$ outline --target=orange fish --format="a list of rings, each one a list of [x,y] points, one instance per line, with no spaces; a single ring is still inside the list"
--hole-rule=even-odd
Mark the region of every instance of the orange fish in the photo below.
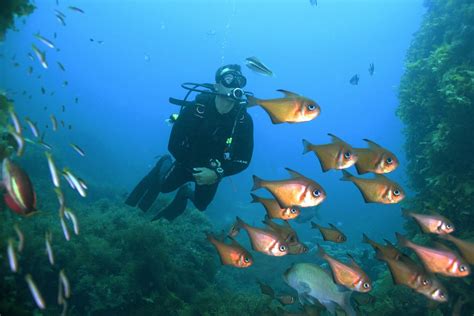
[[[376,256],[378,259],[386,262],[389,268],[394,283],[400,285],[404,285],[410,288],[432,300],[440,302],[446,302],[448,298],[447,292],[443,285],[432,275],[425,272],[423,268],[419,266],[414,262],[410,263],[400,260],[396,260],[386,256],[380,250],[376,250],[377,255]]]
[[[386,245],[383,245],[376,242],[368,238],[367,235],[363,234],[363,242],[366,243],[370,244],[376,252],[379,251],[386,258],[397,260],[403,255],[390,241],[386,240],[385,239]]]
[[[253,178],[254,183],[252,191],[262,188],[267,189],[274,196],[281,208],[290,208],[296,206],[303,207],[307,207],[319,205],[326,197],[326,193],[320,185],[314,181],[288,168],[284,168],[290,173],[292,179],[271,181],[264,180],[254,175]]]
[[[275,218],[279,219],[288,220],[293,219],[299,216],[301,212],[299,208],[297,207],[281,208],[277,201],[275,199],[271,199],[260,197],[252,193],[251,192],[252,199],[251,203],[261,203],[264,207],[266,211],[269,218]]]
[[[430,214],[422,214],[411,212],[403,208],[402,207],[402,212],[404,216],[410,217],[414,218],[424,233],[428,233],[437,234],[441,235],[448,234],[454,231],[454,226],[452,222],[446,218],[440,215],[433,212]]]
[[[304,244],[300,242],[296,242],[292,243],[288,243],[288,254],[295,255],[303,254],[308,252],[309,251],[308,247]]]
[[[433,273],[436,273],[451,277],[464,277],[470,274],[470,267],[459,255],[452,251],[445,249],[428,248],[414,243],[410,241],[398,233],[396,233],[397,239],[400,245],[406,247],[410,248],[416,253],[423,263],[426,268]]]
[[[343,181],[349,181],[354,183],[362,194],[364,199],[366,203],[374,203],[391,204],[398,203],[404,199],[405,195],[404,191],[397,183],[390,180],[386,177],[380,174],[376,174],[374,179],[357,178],[345,170],[342,170],[343,174],[343,178],[340,179]]]
[[[30,179],[28,175],[18,166],[13,163],[7,158],[4,158],[2,165],[2,174],[3,178],[0,184],[1,186],[5,187],[6,191],[4,194],[5,204],[16,213],[25,216],[31,215],[36,212],[36,194]]]
[[[341,243],[346,242],[347,238],[337,227],[332,224],[329,224],[331,228],[327,228],[320,226],[320,225],[313,222],[311,222],[311,225],[313,229],[319,229],[323,237],[324,241],[331,241],[337,243]]]
[[[350,265],[347,265],[337,260],[331,256],[326,253],[322,247],[318,243],[318,255],[327,262],[331,268],[333,276],[335,282],[346,287],[351,290],[359,292],[369,292],[372,288],[372,283],[367,275],[354,260],[353,257],[347,254],[350,260]]]
[[[374,142],[365,138],[364,141],[368,142],[369,148],[358,148],[354,149],[358,156],[358,159],[355,165],[357,170],[359,174],[364,174],[370,172],[378,174],[388,173],[391,172],[397,168],[399,164],[397,157],[391,152]]]
[[[463,257],[469,264],[474,265],[474,242],[471,242],[460,239],[455,237],[451,235],[442,235],[441,238],[448,240],[455,244],[461,253]]]
[[[207,239],[211,242],[218,252],[220,257],[221,263],[224,265],[229,265],[240,268],[247,268],[253,264],[253,259],[250,253],[233,239],[231,239],[231,245],[227,244],[217,239],[211,234],[207,234]]]
[[[286,90],[280,89],[276,91],[282,92],[285,96],[281,98],[264,100],[256,98],[252,96],[247,96],[249,106],[256,105],[260,105],[267,113],[270,117],[273,124],[278,124],[286,122],[291,123],[306,122],[315,119],[321,112],[320,106],[314,101],[310,99]]]
[[[294,243],[299,241],[298,237],[296,233],[287,221],[286,222],[285,220],[283,225],[278,224],[274,222],[267,216],[266,216],[264,220],[262,222],[275,232],[281,237],[281,239],[287,243]]]
[[[251,226],[242,221],[238,216],[237,219],[237,225],[241,228],[247,231],[250,239],[253,250],[272,256],[285,256],[288,252],[288,247],[286,243],[280,239],[280,238],[276,233],[272,231]]]
[[[339,138],[332,134],[327,134],[331,137],[332,143],[328,144],[320,145],[313,145],[308,141],[303,138],[303,144],[304,148],[303,155],[311,151],[318,157],[323,173],[331,169],[343,169],[348,168],[355,164],[358,158],[358,157],[354,150],[350,145]]]

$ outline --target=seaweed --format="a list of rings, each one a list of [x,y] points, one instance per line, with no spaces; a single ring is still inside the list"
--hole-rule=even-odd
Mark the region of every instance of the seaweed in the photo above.
[[[457,231],[462,235],[468,237],[474,235],[474,165],[469,157],[474,156],[474,139],[473,135],[474,123],[474,2],[467,0],[430,0],[425,2],[427,11],[420,29],[415,35],[406,57],[406,70],[401,81],[399,93],[400,102],[397,112],[404,124],[405,144],[408,165],[407,170],[409,183],[416,195],[408,201],[409,206],[419,212],[435,210],[453,221]],[[438,310],[447,312],[455,301],[467,291],[463,282],[446,282],[452,299],[449,304],[441,305]],[[408,220],[406,227],[411,238],[421,238],[415,234],[419,231],[412,222]]]
[[[29,0],[2,0],[0,3],[0,41],[4,41],[5,34],[8,29],[14,29],[14,22],[15,16],[25,16],[31,14],[35,9],[35,5],[31,4]]]

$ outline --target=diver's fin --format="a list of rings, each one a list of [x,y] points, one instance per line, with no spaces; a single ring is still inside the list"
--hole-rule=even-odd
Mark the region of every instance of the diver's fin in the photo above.
[[[163,217],[171,221],[173,220],[184,212],[186,208],[189,196],[189,191],[192,189],[187,185],[185,185],[180,187],[173,200],[170,204],[158,213],[152,220],[154,221]]]

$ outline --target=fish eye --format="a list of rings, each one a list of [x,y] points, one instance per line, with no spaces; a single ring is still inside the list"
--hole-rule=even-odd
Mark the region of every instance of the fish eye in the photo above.
[[[346,159],[350,159],[352,155],[351,152],[346,152],[345,151],[344,156]]]
[[[449,229],[453,228],[452,227],[452,225],[450,224],[446,224],[446,228]]]
[[[287,249],[285,245],[280,245],[279,249],[281,252],[285,252],[286,250]]]
[[[464,272],[467,271],[467,267],[464,265],[460,265],[459,270],[460,272]]]
[[[443,292],[440,292],[439,295],[439,297],[444,299],[446,296]]]
[[[394,190],[393,193],[395,196],[398,196],[402,193],[398,190]]]
[[[346,239],[346,237],[344,236],[340,236],[339,239],[341,241],[345,241]]]
[[[313,191],[313,195],[316,197],[319,197],[321,195],[321,191],[318,189],[317,189]]]
[[[393,159],[390,157],[389,156],[386,160],[386,163],[390,165],[391,164],[393,163]]]
[[[308,249],[305,245],[303,248],[303,252],[305,253],[308,252]]]
[[[297,212],[295,208],[291,208],[290,211],[290,213],[295,214]]]
[[[313,111],[317,108],[316,107],[314,104],[308,104],[307,106],[308,110]]]
[[[370,288],[370,284],[369,283],[365,283],[364,282],[363,287],[366,289]]]
[[[245,257],[244,260],[245,263],[249,263],[250,261],[251,260],[247,257]]]
[[[427,279],[423,279],[422,281],[422,285],[425,286],[426,286],[430,283]]]

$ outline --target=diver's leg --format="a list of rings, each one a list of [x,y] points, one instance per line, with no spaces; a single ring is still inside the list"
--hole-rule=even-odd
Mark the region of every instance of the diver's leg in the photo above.
[[[171,157],[167,154],[167,159],[162,163],[157,173],[151,180],[147,190],[144,194],[140,201],[139,200],[138,206],[141,210],[146,211],[150,208],[157,198],[160,192],[162,192],[163,184],[167,176],[170,172],[172,168],[173,164]]]
[[[168,164],[171,162],[171,158],[169,155],[165,155],[160,158],[153,169],[138,183],[134,189],[129,195],[126,200],[125,203],[130,206],[135,207],[145,194],[152,188],[157,188],[159,192],[161,174],[160,172],[164,164]]]
[[[195,186],[195,190],[193,196],[191,197],[190,198],[195,206],[195,207],[201,211],[204,211],[211,202],[213,199],[216,193],[218,187],[218,183],[214,183],[216,184],[206,185],[197,185]]]
[[[174,191],[177,187],[180,187],[171,203],[159,212],[152,220],[153,221],[163,217],[171,221],[178,216],[183,213],[186,208],[188,199],[192,195],[192,191],[190,187],[185,183],[192,180],[192,174],[187,170],[179,164],[175,163],[172,169],[166,177],[162,185],[162,192],[166,193]]]

